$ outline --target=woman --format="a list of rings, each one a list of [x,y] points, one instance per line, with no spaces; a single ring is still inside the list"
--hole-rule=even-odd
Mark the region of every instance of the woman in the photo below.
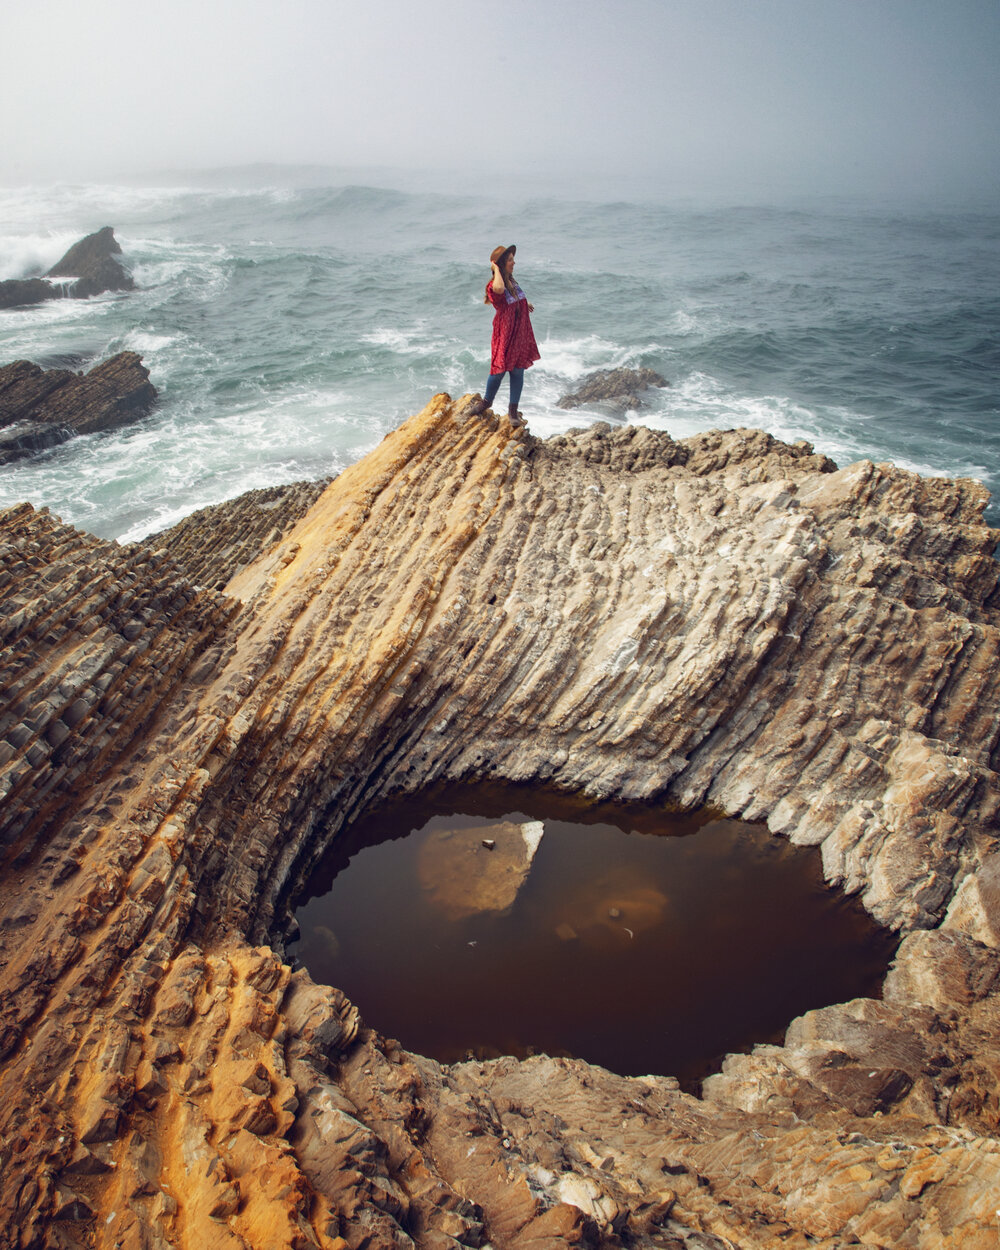
[[[513,277],[516,245],[496,247],[491,256],[492,278],[486,287],[484,303],[493,305],[495,312],[492,330],[490,373],[484,397],[475,410],[481,412],[490,407],[497,393],[504,374],[509,373],[510,404],[508,412],[512,424],[521,425],[525,423],[517,407],[523,385],[524,371],[540,358],[529,315],[534,309]]]

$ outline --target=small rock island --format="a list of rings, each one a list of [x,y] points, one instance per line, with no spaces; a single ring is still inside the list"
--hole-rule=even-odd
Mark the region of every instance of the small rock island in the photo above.
[[[25,504],[0,512],[0,1238],[3,1246],[531,1248],[582,1247],[907,1247],[958,1250],[994,1246],[1000,1195],[1000,697],[998,568],[984,487],[865,462],[846,466],[748,429],[677,440],[643,427],[598,425],[542,442],[443,393],[327,486],[223,506],[146,544],[105,543]],[[467,780],[544,784],[584,798],[705,804],[818,850],[826,878],[903,938],[880,997],[822,1007],[790,1022],[783,1043],[728,1057],[695,1098],[668,1073],[625,1078],[577,1060],[540,1055],[445,1066],[410,1052],[283,956],[294,895],[327,845],[350,820],[388,800]]]

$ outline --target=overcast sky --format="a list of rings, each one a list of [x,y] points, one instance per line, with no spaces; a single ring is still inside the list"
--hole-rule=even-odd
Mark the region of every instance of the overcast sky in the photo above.
[[[623,174],[642,174],[672,190],[905,192],[991,192],[1000,187],[1000,0],[506,0],[170,0],[33,0],[9,6],[4,18],[5,54],[0,89],[0,180],[88,179],[159,170],[275,162],[461,170],[498,188],[506,175],[573,175],[606,195]]]

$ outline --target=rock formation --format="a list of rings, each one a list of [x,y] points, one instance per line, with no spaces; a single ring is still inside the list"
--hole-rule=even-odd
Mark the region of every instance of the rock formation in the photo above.
[[[133,352],[122,352],[96,366],[84,375],[61,369],[44,370],[37,365],[24,360],[0,367],[0,465],[20,459],[39,449],[55,445],[77,435],[119,428],[146,414],[156,402],[157,394],[139,355]]]
[[[116,258],[123,251],[113,236],[113,227],[105,227],[75,243],[44,277],[0,281],[0,309],[36,304],[54,298],[87,298],[110,291],[125,291],[134,289],[133,279]]]
[[[1000,950],[998,572],[982,487],[863,462],[840,470],[808,448],[742,429],[674,442],[664,433],[602,425],[543,443],[442,394],[330,485],[289,531],[218,589],[198,590],[166,552],[101,542],[23,504],[0,515],[0,944],[0,1245],[192,1247],[614,1247],[994,1247],[1000,1198]],[[336,988],[320,987],[281,958],[290,900],[329,840],[384,799],[467,778],[546,783],[583,796],[707,803],[819,849],[827,877],[905,935],[881,998],[825,1007],[790,1023],[785,1043],[729,1058],[696,1099],[666,1073],[627,1079],[577,1061],[539,1057],[442,1067],[377,1034]]]
[[[603,370],[587,375],[577,392],[561,397],[556,406],[563,409],[572,409],[588,404],[600,406],[609,414],[634,411],[646,406],[640,395],[651,387],[663,388],[670,384],[663,377],[651,369],[643,368],[637,370],[620,368],[611,370]]]

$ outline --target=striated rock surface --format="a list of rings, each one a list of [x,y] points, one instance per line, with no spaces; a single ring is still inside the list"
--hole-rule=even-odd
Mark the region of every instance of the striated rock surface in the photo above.
[[[195,584],[219,589],[263,551],[277,543],[306,513],[333,479],[328,479],[253,490],[225,503],[198,510],[168,529],[145,539],[141,547],[163,551],[181,566]]]
[[[556,406],[563,409],[573,409],[586,404],[600,405],[609,412],[620,413],[638,410],[646,405],[641,397],[642,393],[653,387],[663,388],[669,385],[665,378],[649,368],[633,369],[620,368],[594,372],[585,379],[578,391],[561,397]]]
[[[112,227],[105,227],[74,244],[44,277],[0,281],[0,309],[36,304],[53,298],[87,298],[110,291],[125,291],[134,289],[134,281],[116,257],[123,251],[115,239]],[[62,280],[54,282],[45,279]]]
[[[25,505],[0,514],[0,1245],[239,1247],[797,1247],[993,1248],[1000,1200],[1000,997],[998,572],[982,487],[862,462],[839,470],[809,449],[742,429],[675,442],[650,430],[601,426],[542,443],[442,395],[326,488],[295,526],[218,589],[199,589],[165,551],[120,547],[78,533]],[[576,1061],[543,1057],[441,1067],[378,1035],[336,988],[320,987],[281,959],[289,899],[331,837],[382,798],[465,778],[547,782],[584,795],[708,803],[820,850],[827,878],[906,934],[881,998],[831,1006],[791,1021],[785,1043],[729,1058],[698,1100],[665,1074],[626,1079]]]
[[[0,464],[8,463],[77,435],[118,428],[146,414],[156,402],[157,394],[139,355],[133,352],[122,352],[96,366],[84,375],[61,369],[45,370],[26,360],[0,367]]]

